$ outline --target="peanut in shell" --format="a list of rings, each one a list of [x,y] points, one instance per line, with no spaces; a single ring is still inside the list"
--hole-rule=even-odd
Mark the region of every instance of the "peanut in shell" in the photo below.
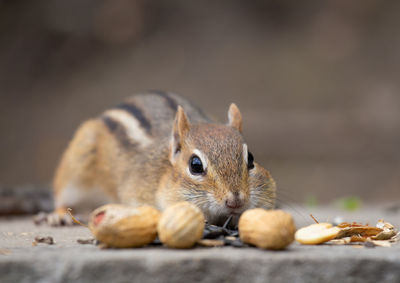
[[[267,210],[260,208],[256,208],[245,211],[241,216],[239,220],[239,232],[240,238],[243,242],[254,245],[260,248],[266,249],[277,250],[284,249],[294,241],[294,235],[296,228],[292,216],[288,213],[281,210]]]
[[[127,205],[117,204],[109,204],[98,208],[92,212],[90,216],[89,227],[95,238],[107,247],[116,248],[125,248],[140,247],[150,243],[157,237],[157,226],[160,216],[160,212],[156,209],[150,206],[144,206],[136,208]]]
[[[192,248],[202,237],[205,225],[205,219],[201,210],[196,206],[188,202],[181,202],[167,208],[162,214],[157,229],[159,238],[162,243],[171,248]]]

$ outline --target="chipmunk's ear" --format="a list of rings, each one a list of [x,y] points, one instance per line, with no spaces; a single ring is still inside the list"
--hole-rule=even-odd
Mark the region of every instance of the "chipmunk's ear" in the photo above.
[[[229,126],[236,128],[239,132],[242,132],[242,117],[239,108],[235,105],[237,104],[232,103],[229,108],[228,115],[229,122]]]
[[[190,128],[190,124],[188,119],[182,107],[178,106],[173,126],[171,141],[170,150],[170,160],[173,165],[175,161],[178,154],[180,153],[182,145],[184,141],[185,137],[188,132]]]

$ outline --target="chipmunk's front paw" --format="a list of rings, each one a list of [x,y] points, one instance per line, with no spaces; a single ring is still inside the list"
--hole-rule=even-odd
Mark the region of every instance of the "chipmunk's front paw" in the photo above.
[[[56,210],[56,211],[49,213],[41,212],[35,216],[33,222],[37,225],[44,223],[54,227],[61,226],[71,226],[76,224],[74,222],[70,215],[65,211],[67,210]]]
[[[46,222],[51,226],[70,226],[75,225],[74,221],[72,220],[71,216],[66,213],[62,215],[56,212],[54,212],[47,215],[47,217]]]

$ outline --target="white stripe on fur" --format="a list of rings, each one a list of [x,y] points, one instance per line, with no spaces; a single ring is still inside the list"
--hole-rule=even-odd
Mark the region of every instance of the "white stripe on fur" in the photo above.
[[[150,144],[152,140],[145,132],[142,128],[137,120],[124,110],[120,109],[115,109],[111,110],[105,111],[105,115],[115,120],[121,124],[125,128],[127,136],[134,141],[139,143],[140,145],[144,147]]]

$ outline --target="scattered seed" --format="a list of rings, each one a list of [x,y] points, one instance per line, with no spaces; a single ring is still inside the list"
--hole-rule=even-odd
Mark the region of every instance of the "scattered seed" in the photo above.
[[[203,237],[205,239],[215,239],[221,236],[225,236],[225,235],[222,230],[220,231],[209,231],[211,232],[206,231],[204,232]]]
[[[239,232],[237,231],[232,231],[230,234],[230,236],[234,237],[238,237],[239,236]]]
[[[239,239],[234,240],[236,241],[232,241],[230,245],[234,247],[240,248],[249,247],[249,245],[244,243]]]
[[[220,247],[225,245],[225,242],[223,240],[209,239],[202,239],[197,242],[197,243],[202,246],[209,247]]]
[[[226,228],[214,225],[206,224],[205,229],[203,235],[203,239],[215,239],[221,236],[238,236],[238,232],[237,230],[233,230]],[[229,222],[225,222],[225,223],[227,226]]]
[[[230,215],[223,225],[222,228],[227,228],[233,216],[234,215]]]
[[[77,243],[82,244],[87,244],[94,245],[96,244],[96,240],[93,238],[89,239],[77,239]]]
[[[50,245],[56,244],[55,243],[55,242],[53,238],[49,236],[46,237],[36,236],[35,239],[34,239],[36,243],[44,243]]]
[[[225,239],[229,241],[235,241],[237,238],[233,236],[226,236]]]

